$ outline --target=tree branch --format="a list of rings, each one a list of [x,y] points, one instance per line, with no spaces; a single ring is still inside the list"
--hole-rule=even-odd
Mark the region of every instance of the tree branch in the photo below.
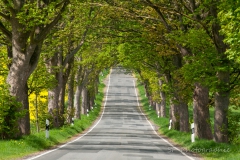
[[[44,39],[48,34],[50,31],[58,22],[62,17],[62,14],[65,10],[68,4],[70,3],[69,0],[64,0],[63,3],[63,5],[60,11],[53,21],[46,26],[46,27],[41,30],[43,31],[40,31],[39,36],[36,37],[35,40],[37,43],[44,40]]]
[[[8,38],[9,41],[11,42],[12,37],[12,33],[3,25],[1,21],[0,22],[0,29],[4,35]]]
[[[152,8],[157,12],[159,16],[161,21],[166,28],[169,32],[172,30],[171,26],[169,25],[163,15],[158,6],[154,5],[150,0],[145,0],[145,3],[143,0],[143,2]]]
[[[5,20],[10,21],[10,16],[5,15],[4,13],[0,12],[0,16],[4,18]]]
[[[82,36],[81,40],[77,47],[68,54],[64,60],[63,65],[63,67],[65,67],[71,58],[75,57],[74,56],[80,49],[83,45],[85,41],[87,34],[88,30],[88,26]]]

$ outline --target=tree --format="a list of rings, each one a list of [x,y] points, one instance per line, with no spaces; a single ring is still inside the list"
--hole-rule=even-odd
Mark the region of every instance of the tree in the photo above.
[[[5,35],[7,39],[12,45],[12,51],[9,55],[12,61],[11,61],[7,82],[10,86],[10,95],[16,97],[17,101],[21,102],[23,109],[29,110],[28,95],[28,90],[27,81],[32,72],[34,71],[37,65],[38,61],[41,51],[42,44],[44,40],[50,31],[57,23],[61,19],[62,15],[66,8],[69,3],[69,0],[63,0],[58,2],[40,1],[35,2],[31,1],[26,1],[16,0],[11,2],[6,0],[0,2],[1,7],[0,16],[1,16],[0,27],[1,32]],[[19,131],[18,135],[29,134],[30,132],[29,112],[26,112],[24,118],[19,119],[18,125]]]

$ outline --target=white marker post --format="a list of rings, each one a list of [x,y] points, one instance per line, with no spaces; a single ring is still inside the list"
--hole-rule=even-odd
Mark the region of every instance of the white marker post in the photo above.
[[[160,112],[158,110],[158,119],[159,117]]]
[[[46,138],[49,138],[49,121],[50,120],[46,119]]]
[[[89,110],[87,108],[87,118],[89,115]]]
[[[172,127],[172,119],[170,119],[169,126],[169,131]]]
[[[74,118],[72,118],[71,124],[73,127],[74,123]]]
[[[195,142],[195,136],[194,123],[192,123],[191,126],[192,131],[191,138],[191,142]]]
[[[93,110],[93,107],[91,105],[91,110]]]
[[[151,105],[149,105],[149,110],[151,110]]]

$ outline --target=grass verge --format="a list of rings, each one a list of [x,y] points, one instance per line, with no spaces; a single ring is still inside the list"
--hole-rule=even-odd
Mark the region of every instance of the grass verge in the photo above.
[[[168,129],[169,125],[169,118],[161,118],[163,117],[158,118],[156,111],[152,110],[149,110],[149,105],[147,97],[145,97],[145,93],[144,86],[143,86],[138,83],[137,88],[138,88],[141,100],[141,104],[144,112],[147,116],[154,124],[159,126],[159,133],[171,139],[175,144],[179,145],[183,148],[182,151],[186,153],[196,153],[206,160],[240,160],[240,147],[237,145],[229,144],[217,143],[212,140],[205,140],[196,138],[194,143],[191,142],[191,133],[185,133],[178,131],[174,130],[170,130]],[[167,112],[169,109],[168,107]]]
[[[99,93],[96,97],[96,104],[94,109],[90,112],[89,111],[89,116],[83,115],[81,115],[81,120],[75,120],[74,122],[74,126],[67,125],[62,127],[58,129],[54,129],[50,130],[50,136],[47,140],[45,137],[45,131],[41,131],[41,132],[22,137],[21,139],[15,140],[0,140],[0,160],[8,160],[21,159],[21,158],[37,152],[52,148],[53,147],[62,143],[68,142],[70,138],[77,135],[82,132],[86,129],[91,126],[93,122],[97,119],[101,110],[102,103],[104,96],[104,88],[105,86],[103,81],[106,77],[109,72],[110,71],[104,71],[102,76],[100,76]]]

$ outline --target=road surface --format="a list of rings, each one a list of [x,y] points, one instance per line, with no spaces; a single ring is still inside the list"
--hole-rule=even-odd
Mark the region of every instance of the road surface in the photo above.
[[[108,80],[108,84],[103,114],[99,121],[90,130],[87,134],[70,143],[59,148],[28,159],[41,160],[186,160],[195,159],[181,152],[171,145],[168,142],[157,135],[153,128],[139,109],[138,99],[135,84],[135,79],[130,75],[125,73],[125,71],[118,68],[113,68]]]

